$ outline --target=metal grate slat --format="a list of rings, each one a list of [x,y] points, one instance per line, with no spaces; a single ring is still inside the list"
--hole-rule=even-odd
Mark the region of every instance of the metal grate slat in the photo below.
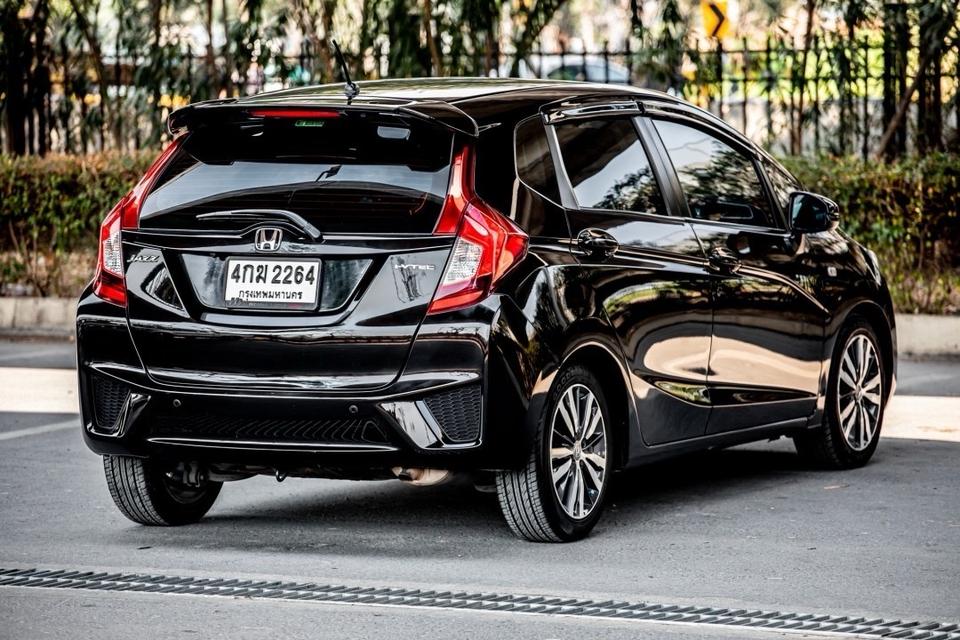
[[[408,606],[453,609],[642,620],[651,622],[692,624],[706,626],[743,627],[801,633],[811,632],[836,637],[899,638],[909,640],[960,640],[960,627],[955,623],[868,619],[848,616],[723,608],[693,605],[676,605],[645,602],[598,601],[551,596],[466,592],[441,592],[391,587],[368,587],[254,580],[220,577],[201,578],[195,577],[88,572],[66,569],[0,569],[0,588],[9,587],[179,594],[206,596],[299,600],[330,603],[350,603],[371,606]]]

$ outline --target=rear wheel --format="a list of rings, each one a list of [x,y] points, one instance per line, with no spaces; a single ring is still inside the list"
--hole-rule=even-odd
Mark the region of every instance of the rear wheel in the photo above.
[[[112,497],[119,510],[129,519],[140,524],[163,526],[189,524],[197,521],[205,515],[216,499],[222,486],[222,482],[213,482],[203,477],[199,470],[183,463],[179,464],[163,465],[153,460],[122,456],[104,456],[103,461],[106,480]]]
[[[580,366],[573,366],[561,372],[554,384],[539,421],[534,446],[527,464],[523,469],[497,472],[496,485],[501,509],[510,528],[518,537],[537,542],[562,542],[580,539],[587,535],[599,519],[608,488],[611,455],[610,416],[600,383],[590,371]]]
[[[861,319],[857,319],[840,332],[831,363],[823,425],[819,428],[793,437],[799,454],[816,465],[835,469],[859,467],[867,463],[872,456],[878,444],[886,400],[885,375],[875,332],[870,325]]]

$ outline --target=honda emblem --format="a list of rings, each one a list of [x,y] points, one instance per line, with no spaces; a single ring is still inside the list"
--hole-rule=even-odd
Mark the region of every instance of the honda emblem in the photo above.
[[[256,230],[255,239],[255,247],[257,251],[266,252],[276,252],[280,247],[282,236],[282,230],[278,228],[260,228]]]

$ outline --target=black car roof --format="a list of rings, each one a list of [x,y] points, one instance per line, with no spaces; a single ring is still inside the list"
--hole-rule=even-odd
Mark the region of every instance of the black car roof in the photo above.
[[[383,111],[389,110],[438,122],[451,129],[476,136],[484,125],[523,118],[545,106],[570,100],[597,99],[622,97],[635,100],[651,101],[692,110],[755,149],[753,144],[729,125],[710,113],[663,92],[626,85],[545,79],[446,77],[442,78],[417,78],[359,81],[360,94],[351,100],[345,96],[343,82],[294,88],[241,97],[193,103],[174,112],[167,123],[171,131],[189,128],[194,123],[209,117],[218,118],[213,112],[260,107],[311,107],[326,106]]]
[[[614,87],[599,83],[536,79],[455,77],[451,78],[417,78],[359,81],[360,94],[354,102],[369,100],[401,100],[406,102],[439,101],[455,104],[459,102],[486,97],[493,97],[515,92],[552,94],[557,92],[572,96],[600,93],[628,93],[661,97],[666,95],[659,92],[620,85]],[[306,104],[312,102],[326,103],[332,99],[345,99],[342,82],[281,90],[240,98],[236,102],[248,105]]]

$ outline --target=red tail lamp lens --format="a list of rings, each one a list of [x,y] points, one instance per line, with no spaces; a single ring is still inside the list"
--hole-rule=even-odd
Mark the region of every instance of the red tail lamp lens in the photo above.
[[[496,283],[525,256],[529,240],[527,235],[515,224],[477,196],[473,189],[473,167],[470,149],[464,146],[454,157],[451,169],[450,186],[435,233],[440,234],[456,233],[457,237],[440,285],[428,310],[431,314],[469,306],[487,297]]]
[[[138,227],[140,210],[143,200],[162,170],[176,151],[180,143],[178,138],[172,142],[149,168],[134,188],[119,201],[107,215],[100,227],[97,268],[93,283],[94,293],[106,301],[122,306],[126,305],[126,293],[121,236],[122,229],[133,229]]]

